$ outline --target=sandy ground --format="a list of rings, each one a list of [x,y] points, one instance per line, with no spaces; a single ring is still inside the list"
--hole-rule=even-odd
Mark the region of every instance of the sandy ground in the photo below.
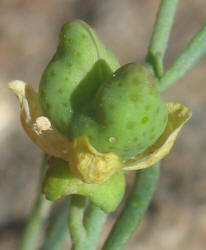
[[[97,31],[102,40],[118,57],[122,64],[133,61],[143,62],[159,1],[149,0],[106,0],[102,1],[88,0],[47,0],[43,1],[11,0],[0,0],[0,160],[0,250],[15,250],[25,221],[35,198],[42,154],[39,150],[25,135],[19,121],[17,101],[7,87],[7,82],[13,79],[20,79],[28,82],[36,88],[43,70],[54,52],[57,42],[58,32],[63,23],[74,18],[80,18],[90,23]],[[205,154],[206,150],[206,58],[204,57],[192,70],[164,94],[167,101],[177,101],[187,104],[193,111],[193,118],[185,127],[178,139],[174,148],[169,156],[163,160],[161,170],[161,179],[150,208],[141,225],[130,241],[125,250],[201,250],[205,249],[206,241],[206,158]],[[206,21],[206,0],[188,0],[180,2],[165,61],[167,66],[171,63],[192,37]],[[114,219],[115,215],[112,215],[104,230],[105,235]]]

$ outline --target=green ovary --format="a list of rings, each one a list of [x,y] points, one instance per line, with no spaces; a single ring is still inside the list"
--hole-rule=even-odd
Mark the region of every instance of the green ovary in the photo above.
[[[45,115],[48,116],[54,126],[70,139],[84,135],[88,136],[90,143],[99,151],[103,153],[110,152],[115,153],[126,160],[137,155],[155,142],[164,130],[167,123],[167,110],[166,105],[159,93],[156,87],[156,81],[148,70],[142,66],[134,64],[129,64],[124,66],[119,69],[119,63],[115,58],[104,46],[99,40],[93,30],[86,23],[76,20],[64,25],[60,34],[60,41],[56,53],[44,72],[41,81],[39,91],[39,97],[41,106]]]
[[[145,67],[134,64],[128,64],[119,69],[115,74],[98,89],[95,99],[93,101],[89,116],[85,114],[76,114],[72,120],[71,131],[74,138],[81,135],[88,135],[90,141],[95,148],[101,152],[114,152],[126,160],[138,154],[154,143],[163,132],[167,123],[167,106],[157,90],[155,80]]]

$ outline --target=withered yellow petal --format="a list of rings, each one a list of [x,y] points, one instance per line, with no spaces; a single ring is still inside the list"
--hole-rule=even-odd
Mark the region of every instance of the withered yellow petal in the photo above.
[[[32,141],[44,151],[50,155],[61,158],[68,161],[68,156],[71,148],[71,144],[67,138],[66,138],[59,132],[54,128],[48,118],[44,116],[38,100],[38,95],[26,82],[16,80],[9,83],[9,86],[14,92],[18,98],[20,106],[20,116],[23,128]]]
[[[171,149],[178,134],[185,122],[189,120],[192,114],[191,110],[182,104],[173,102],[167,104],[168,112],[168,122],[165,130],[158,140],[150,147],[145,151],[132,159],[128,160],[125,164],[124,170],[136,170],[146,168],[154,164],[159,161],[165,156],[168,154]]]
[[[89,142],[86,136],[75,138],[72,144],[73,148],[73,152],[70,155],[69,161],[71,170],[75,176],[76,176],[86,183],[93,184],[102,183],[109,179],[114,173],[118,168],[122,167],[123,163],[121,159],[117,155],[113,153],[101,153],[96,150]]]

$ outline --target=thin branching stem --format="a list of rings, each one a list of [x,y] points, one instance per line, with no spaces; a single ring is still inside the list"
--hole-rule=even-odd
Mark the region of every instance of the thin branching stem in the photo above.
[[[85,207],[86,203],[86,198],[82,196],[78,195],[73,195],[71,199],[69,210],[68,219],[68,223],[70,234],[72,241],[72,250],[87,250],[87,239],[86,230],[83,223]]]
[[[170,86],[178,80],[191,68],[195,65],[206,52],[206,23],[202,28],[194,37],[191,41],[186,47],[183,51],[169,68],[165,75],[160,79],[159,85],[159,89],[162,91],[169,87]]]
[[[67,223],[68,208],[69,206],[69,199],[67,199],[57,210],[55,215],[51,217],[50,215],[49,225],[44,241],[40,249],[41,250],[61,250],[64,248],[63,247],[68,240],[68,232],[69,234]]]
[[[50,210],[52,203],[46,200],[44,196],[41,192],[41,187],[40,185],[38,195],[35,202],[32,210],[30,214],[26,225],[21,239],[20,244],[18,249],[21,250],[35,250],[38,244],[39,238],[43,230],[44,226],[46,222],[46,219]],[[43,161],[41,172],[41,181],[44,174],[47,167],[47,157],[46,155]]]
[[[160,78],[163,74],[163,61],[164,57],[167,47],[171,29],[173,24],[174,17],[178,2],[178,0],[161,0],[160,6],[157,15],[150,43],[148,50],[148,55],[147,53],[146,61],[153,69],[153,71],[158,78]]]
[[[94,205],[95,204],[90,203],[85,220],[85,226],[87,234],[88,248],[88,250],[95,250],[97,246],[99,238],[99,236],[102,230],[102,228],[106,220],[107,216],[107,214],[101,210],[101,209]]]

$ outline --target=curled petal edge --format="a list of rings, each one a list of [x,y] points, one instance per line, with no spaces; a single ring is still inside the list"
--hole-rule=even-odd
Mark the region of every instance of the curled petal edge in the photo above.
[[[174,102],[169,102],[168,104],[167,102],[168,114],[168,122],[165,130],[158,140],[144,152],[131,159],[126,162],[125,161],[125,166],[122,170],[137,170],[149,167],[159,161],[169,153],[175,141],[178,134],[185,123],[191,118],[192,114],[191,110],[182,104]]]
[[[89,184],[95,184],[102,183],[109,179],[115,172],[123,166],[123,161],[116,154],[112,153],[101,153],[96,150],[89,142],[86,136],[75,138],[72,144],[73,146],[73,152],[70,156],[69,163],[70,163],[71,171],[79,178],[83,181]]]
[[[71,149],[71,144],[69,140],[65,137],[57,130],[52,125],[48,118],[44,116],[38,100],[38,96],[36,92],[26,83],[22,81],[16,80],[8,83],[9,86],[13,91],[17,97],[20,105],[20,117],[22,125],[25,131],[32,141],[45,152],[53,156],[61,158],[68,161],[68,156]]]

